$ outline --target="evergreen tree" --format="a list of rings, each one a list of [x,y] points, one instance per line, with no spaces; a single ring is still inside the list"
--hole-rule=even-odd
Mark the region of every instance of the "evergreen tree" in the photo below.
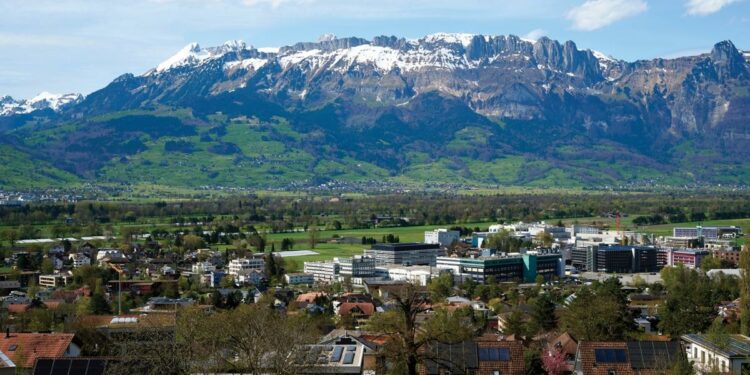
[[[90,309],[92,313],[97,315],[110,314],[111,312],[111,307],[104,294],[103,288],[100,280],[97,280],[95,290],[91,297],[90,304]]]
[[[556,327],[555,312],[555,304],[547,293],[538,296],[532,305],[531,318],[534,329],[538,332],[544,332],[552,330]]]

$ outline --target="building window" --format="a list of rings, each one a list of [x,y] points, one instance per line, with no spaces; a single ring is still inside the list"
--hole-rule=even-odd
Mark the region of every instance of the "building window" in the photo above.
[[[617,375],[616,370],[612,369],[609,369],[607,373],[609,375]]]
[[[493,370],[492,375],[500,375],[500,371],[498,370]]]

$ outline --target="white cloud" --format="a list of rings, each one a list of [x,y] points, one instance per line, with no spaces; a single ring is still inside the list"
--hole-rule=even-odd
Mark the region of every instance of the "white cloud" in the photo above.
[[[243,4],[250,7],[261,6],[269,6],[274,9],[283,6],[281,5],[294,4],[309,4],[314,2],[316,0],[242,0]]]
[[[536,41],[542,37],[547,35],[547,31],[544,31],[546,30],[540,28],[536,28],[523,35],[522,38]]]
[[[595,30],[626,18],[634,16],[647,10],[648,6],[644,0],[587,0],[582,4],[570,10],[566,17],[573,22],[573,28],[578,30],[589,31]]]
[[[16,33],[0,32],[0,46],[22,46],[27,47],[31,46],[52,47],[75,47],[88,46],[93,44],[93,42],[85,38],[50,34],[28,34]]]
[[[716,12],[720,10],[724,7],[728,5],[737,1],[738,0],[688,0],[686,4],[688,14],[693,15],[702,16],[711,14]]]

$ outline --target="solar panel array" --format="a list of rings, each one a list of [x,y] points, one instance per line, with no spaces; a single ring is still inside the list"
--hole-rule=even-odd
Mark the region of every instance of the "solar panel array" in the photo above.
[[[597,363],[627,363],[627,357],[625,349],[601,348],[599,349],[594,349],[595,355],[595,359]]]
[[[354,357],[355,353],[353,352],[348,352],[344,355],[343,364],[353,364],[354,360]]]
[[[103,375],[108,361],[107,359],[85,358],[60,358],[58,359],[38,359],[35,364],[32,375]]]
[[[510,361],[510,353],[508,348],[479,348],[478,351],[479,361]]]
[[[630,357],[633,368],[640,369],[650,369],[670,367],[673,362],[681,355],[681,350],[680,343],[675,341],[664,342],[646,341],[642,342],[636,341],[627,342],[628,349],[628,353]]]

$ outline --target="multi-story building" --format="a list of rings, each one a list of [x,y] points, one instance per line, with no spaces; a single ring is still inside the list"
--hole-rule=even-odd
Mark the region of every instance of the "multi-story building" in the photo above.
[[[596,272],[621,273],[654,272],[658,271],[657,262],[657,251],[655,247],[618,245],[615,244],[600,244],[596,251]]]
[[[673,237],[703,238],[710,239],[715,239],[731,237],[735,237],[741,234],[741,228],[734,226],[704,227],[700,225],[695,227],[677,227],[673,228]]]
[[[263,270],[265,264],[264,260],[262,256],[252,256],[254,257],[246,258],[234,259],[229,262],[228,269],[228,274],[235,276],[239,275],[241,273],[246,273],[252,270]]]
[[[436,244],[414,243],[397,243],[393,244],[374,244],[371,249],[365,249],[364,255],[375,259],[376,265],[396,264],[403,265],[435,265],[436,257],[440,254],[441,250],[440,245]]]
[[[689,268],[696,268],[700,267],[701,261],[706,257],[710,256],[710,252],[706,250],[688,249],[680,249],[676,250],[673,250],[671,254],[671,260],[670,265],[674,265],[681,264]]]
[[[315,282],[333,282],[339,277],[340,267],[339,263],[332,261],[320,261],[318,262],[304,262],[304,273],[308,274],[312,274]]]
[[[473,258],[438,257],[436,267],[438,271],[449,270],[459,282],[469,277],[479,282],[484,282],[491,277],[498,281],[535,282],[537,275],[542,275],[547,281],[556,276],[562,276],[564,272],[564,266],[561,255],[557,253],[534,253],[530,252],[522,255],[481,257]]]
[[[576,247],[572,249],[571,254],[571,264],[579,270],[584,271],[596,271],[596,250],[599,246],[586,246],[584,247]]]
[[[733,265],[735,267],[739,267],[740,259],[740,251],[732,250],[717,250],[713,251],[713,256],[714,256]]]
[[[351,256],[353,257],[339,258],[334,259],[339,263],[340,267],[339,275],[343,277],[350,277],[355,278],[370,277],[375,275],[375,270],[376,262],[375,258],[367,256]]]
[[[308,285],[314,283],[314,275],[309,273],[292,273],[283,275],[287,284],[294,285],[306,284]]]
[[[53,274],[51,275],[40,275],[39,278],[38,285],[42,287],[53,288],[61,287],[67,285],[70,277],[59,274]]]
[[[203,262],[199,262],[192,265],[192,272],[196,274],[204,274],[216,270],[216,266],[213,264],[207,261]]]
[[[431,231],[425,231],[424,236],[424,242],[427,244],[437,244],[443,247],[447,247],[453,243],[459,241],[460,236],[460,232],[446,229],[436,229]]]

